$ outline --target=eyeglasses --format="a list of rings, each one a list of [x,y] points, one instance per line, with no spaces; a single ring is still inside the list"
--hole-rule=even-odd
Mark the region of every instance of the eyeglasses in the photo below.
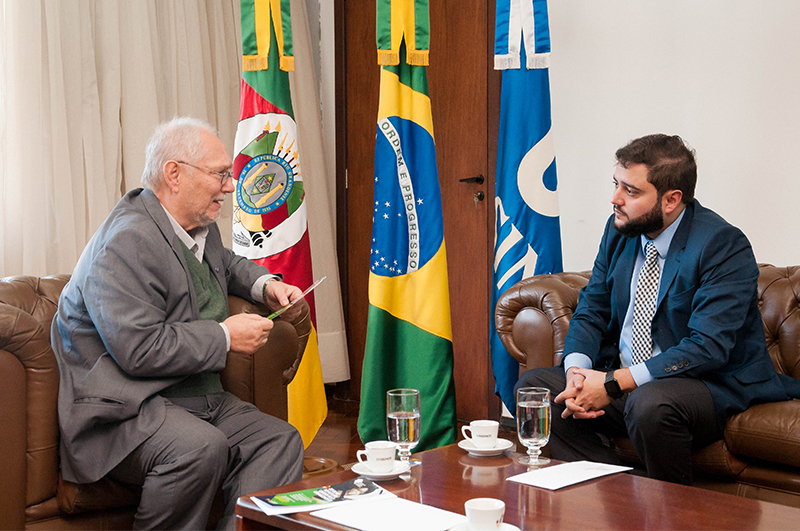
[[[225,172],[219,172],[202,168],[187,162],[176,160],[177,163],[187,165],[191,167],[199,170],[208,174],[218,176],[220,179],[220,185],[224,186],[233,175],[232,169]]]

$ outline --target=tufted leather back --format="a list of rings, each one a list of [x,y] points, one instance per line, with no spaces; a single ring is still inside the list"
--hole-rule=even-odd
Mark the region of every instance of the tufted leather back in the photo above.
[[[800,379],[800,308],[800,266],[778,267],[766,264],[759,264],[760,274],[758,284],[758,299],[763,321],[767,346],[774,365],[778,372]]]
[[[560,362],[571,317],[577,305],[580,289],[586,285],[591,275],[590,271],[575,273],[563,273],[537,276],[522,280],[502,295],[498,301],[495,317],[499,337],[510,354],[521,363],[521,372],[530,368],[552,366]],[[800,379],[800,285],[800,266],[778,267],[768,264],[759,264],[758,301],[763,321],[767,346],[776,371]]]

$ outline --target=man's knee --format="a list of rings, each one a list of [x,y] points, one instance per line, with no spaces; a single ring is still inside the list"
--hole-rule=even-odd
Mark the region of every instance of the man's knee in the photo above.
[[[287,429],[282,432],[281,437],[282,440],[280,446],[283,448],[282,453],[289,458],[292,462],[299,463],[301,471],[304,454],[304,444],[301,436],[297,429],[292,426],[287,424]]]
[[[289,424],[274,418],[269,418],[266,423],[261,423],[260,429],[254,430],[251,443],[247,445],[251,448],[237,448],[240,453],[243,467],[250,471],[241,476],[241,481],[249,485],[250,479],[255,482],[247,488],[251,490],[257,490],[299,481],[302,477],[304,452],[304,446],[302,438],[297,430]],[[258,472],[254,478],[250,478],[253,471],[265,470],[269,473]]]
[[[544,387],[549,389],[553,392],[558,393],[562,391],[566,385],[566,381],[563,368],[559,366],[555,367],[535,368],[524,373],[520,378],[515,386],[514,390],[515,396],[518,389],[525,387]]]
[[[298,454],[302,457],[304,445],[301,435],[295,427],[283,421],[279,421],[277,428],[274,423],[267,426],[263,431],[264,435],[263,440],[268,444],[270,448],[281,448],[281,452],[288,456]]]
[[[288,423],[276,418],[265,415],[258,420],[252,436],[259,441],[259,454],[275,455],[276,452],[280,453],[281,457],[291,461],[295,461],[302,463],[304,452],[304,444],[301,435],[295,427]]]
[[[653,381],[634,391],[629,395],[625,408],[625,419],[629,434],[636,430],[640,437],[659,437],[665,432],[690,434],[699,443],[709,443],[722,437],[722,430],[717,424],[713,401],[705,384],[696,380],[686,379],[667,379]]]
[[[230,448],[226,436],[220,431],[214,428],[207,431],[204,441],[199,441],[197,458],[198,462],[209,468],[209,475],[213,474],[212,470],[224,471],[227,465]]]
[[[657,393],[650,393],[646,388],[635,391],[629,395],[625,405],[625,421],[630,433],[633,428],[643,435],[657,436],[662,427],[675,422],[675,410],[674,405],[665,400]]]
[[[302,475],[302,471],[304,455],[304,444],[302,438],[297,430],[292,427],[292,430],[288,433],[287,438],[286,452],[293,460],[299,470],[299,474]]]
[[[210,479],[224,473],[228,457],[229,449],[226,437],[222,432],[203,420],[197,419],[184,412],[168,408],[166,418],[157,431],[146,440],[110,472],[111,476],[121,480],[141,485],[147,476],[153,475],[191,473]]]
[[[304,450],[304,446],[302,438],[298,430],[291,426],[291,429],[287,431],[287,447],[296,453],[302,455]]]
[[[179,436],[172,442],[170,451],[165,453],[160,469],[164,471],[169,470],[178,474],[189,474],[210,483],[220,481],[224,475],[228,464],[229,448],[228,441],[224,434],[209,424],[199,430],[193,429]]]

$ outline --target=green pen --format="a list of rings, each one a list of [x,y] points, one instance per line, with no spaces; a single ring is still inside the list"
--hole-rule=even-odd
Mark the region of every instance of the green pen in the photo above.
[[[299,296],[288,304],[282,307],[271,314],[266,318],[271,320],[277,317],[291,307],[296,303],[303,299],[309,293],[313,290],[324,280],[325,280],[326,276],[323,276],[316,281]]]

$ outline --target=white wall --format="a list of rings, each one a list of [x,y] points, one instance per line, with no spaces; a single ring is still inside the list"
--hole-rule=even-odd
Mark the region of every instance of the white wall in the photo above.
[[[697,152],[699,171],[696,198],[743,230],[751,240],[758,261],[782,265],[800,265],[800,231],[795,229],[800,191],[800,5],[798,0],[602,0],[549,0],[552,49],[551,84],[553,123],[558,171],[565,270],[590,270],[610,207],[611,181],[615,150],[637,136],[658,132],[681,135]],[[332,1],[308,0],[310,20],[318,12],[321,50],[318,74],[327,157],[332,160],[334,102]]]
[[[655,132],[678,134],[697,150],[698,178],[696,198],[745,232],[751,240],[758,261],[784,265],[800,264],[800,231],[796,230],[800,179],[800,2],[789,0],[754,2],[747,0],[603,0],[549,0],[552,50],[551,75],[553,126],[558,172],[564,260],[564,270],[590,270],[605,221],[611,212],[610,197],[615,150],[633,138]]]

